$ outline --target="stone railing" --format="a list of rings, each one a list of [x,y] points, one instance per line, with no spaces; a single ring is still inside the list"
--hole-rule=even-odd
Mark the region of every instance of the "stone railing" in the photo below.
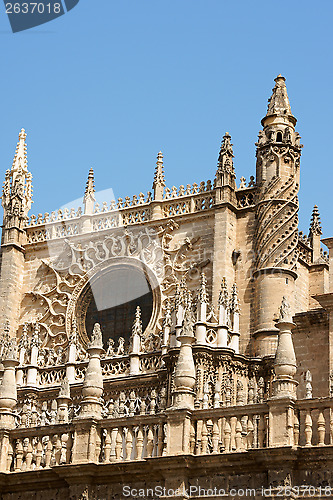
[[[333,445],[333,398],[324,398],[322,399],[308,399],[296,402],[296,406],[294,416],[294,441],[295,445],[308,447],[319,446]]]
[[[11,431],[7,459],[7,472],[21,472],[35,470],[46,469],[56,465],[70,464],[72,449],[73,441],[73,428],[69,425],[63,424],[49,426],[25,428],[21,428]]]
[[[145,416],[141,416],[110,420],[106,419],[99,423],[102,429],[102,440],[100,460],[103,463],[136,460],[166,455],[166,435],[165,431],[166,419],[164,415],[154,416],[149,415]]]
[[[198,410],[193,413],[190,438],[190,451],[197,455],[217,453],[222,453],[243,452],[249,449],[268,447],[268,406],[264,404],[252,404],[254,405],[238,406],[206,410]]]
[[[28,243],[34,243],[73,236],[89,232],[93,232],[143,223],[153,220],[153,203],[157,203],[153,199],[150,192],[145,199],[142,192],[139,196],[133,196],[132,201],[128,196],[124,200],[119,197],[118,202],[112,201],[109,205],[105,202],[101,206],[96,203],[92,214],[84,214],[81,208],[77,210],[58,210],[58,212],[52,212],[51,217],[47,212],[44,216],[40,213],[38,217],[32,215],[26,226]],[[166,188],[163,201],[158,201],[161,207],[161,214],[163,218],[173,217],[180,215],[193,213],[211,209],[215,202],[215,192],[210,181],[189,185],[185,189],[183,185],[178,189],[174,187],[170,189]]]
[[[324,398],[282,403],[277,413],[274,412],[275,401],[260,404],[242,405],[204,410],[187,410],[171,407],[166,411],[162,409],[155,412],[154,407],[150,411],[135,413],[133,406],[128,413],[99,419],[75,418],[72,423],[56,423],[48,425],[34,425],[8,430],[3,438],[2,472],[22,472],[46,469],[59,465],[92,462],[105,464],[115,462],[142,460],[148,458],[173,455],[181,435],[184,443],[183,453],[197,455],[210,455],[244,453],[276,446],[275,442],[271,442],[271,427],[276,430],[275,417],[278,422],[280,436],[287,436],[292,421],[292,448],[302,447],[306,448],[332,446],[333,438],[333,398]],[[294,419],[280,420],[283,411]],[[291,446],[286,440],[277,446]]]

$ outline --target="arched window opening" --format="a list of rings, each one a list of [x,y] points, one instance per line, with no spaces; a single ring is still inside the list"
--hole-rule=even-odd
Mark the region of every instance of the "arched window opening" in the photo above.
[[[106,344],[111,337],[117,344],[119,338],[123,337],[128,345],[131,334],[132,327],[135,316],[136,307],[140,306],[141,310],[142,328],[143,332],[146,328],[152,315],[153,307],[153,296],[151,287],[143,270],[128,266],[116,266],[111,268],[108,272],[103,272],[88,285],[89,289],[86,296],[88,303],[85,318],[85,326],[88,337],[90,337],[95,323],[99,323],[102,331],[104,347]]]
[[[276,141],[277,142],[282,142],[282,132],[277,132]]]

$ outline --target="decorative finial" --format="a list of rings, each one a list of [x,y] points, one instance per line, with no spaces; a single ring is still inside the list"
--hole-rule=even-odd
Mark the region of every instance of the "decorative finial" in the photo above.
[[[224,276],[222,279],[220,292],[219,294],[218,305],[223,305],[221,306],[227,307],[228,305],[228,293],[226,279]]]
[[[70,399],[70,386],[69,381],[67,377],[66,377],[60,382],[59,398],[66,398]]]
[[[310,227],[309,233],[309,237],[316,235],[322,235],[322,230],[319,211],[317,205],[315,205],[312,213]]]
[[[171,327],[172,323],[171,305],[169,299],[167,299],[166,302],[166,309],[164,318],[163,323],[163,327]]]
[[[240,311],[238,299],[237,285],[233,283],[231,295],[230,306],[231,311],[235,313],[239,313]]]
[[[183,336],[192,337],[194,336],[193,329],[194,321],[194,317],[192,309],[188,306],[185,310],[183,323],[181,335]]]
[[[282,302],[280,308],[279,322],[285,322],[292,323],[292,317],[290,304],[285,296],[283,296]]]
[[[132,328],[132,335],[136,335],[134,334],[141,336],[142,334],[142,325],[141,314],[141,310],[140,306],[137,306],[135,314],[135,319]]]
[[[268,107],[266,116],[275,115],[292,115],[290,104],[285,83],[285,79],[282,75],[278,75],[275,79],[276,84],[272,90],[272,96],[268,100]]]
[[[103,347],[102,333],[101,328],[99,323],[95,323],[91,337],[91,340],[88,346],[90,348],[98,348],[102,349]]]
[[[88,177],[86,185],[85,193],[85,197],[90,196],[94,196],[95,190],[94,175],[94,171],[92,167],[91,167],[89,171]]]
[[[202,272],[201,275],[200,288],[199,292],[199,296],[198,298],[200,303],[208,303],[207,285],[207,280],[204,272]]]

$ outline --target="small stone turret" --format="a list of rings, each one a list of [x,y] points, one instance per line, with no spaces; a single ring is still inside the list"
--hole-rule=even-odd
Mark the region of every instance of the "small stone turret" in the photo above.
[[[25,243],[25,235],[23,229],[26,223],[28,214],[32,203],[32,176],[27,167],[27,148],[25,140],[27,135],[23,128],[20,133],[11,170],[7,170],[5,176],[5,180],[3,185],[2,204],[4,211],[3,225],[4,229],[2,236],[2,244],[13,242],[20,245]]]
[[[215,180],[215,184],[217,196],[217,203],[224,201],[235,201],[236,177],[234,169],[233,160],[234,157],[230,134],[226,132],[223,138],[219,154],[217,170]]]
[[[320,263],[321,259],[321,251],[320,253],[321,245],[321,240],[322,230],[319,211],[317,205],[315,205],[312,213],[310,226],[309,233],[309,238],[313,249],[312,256],[312,263]]]

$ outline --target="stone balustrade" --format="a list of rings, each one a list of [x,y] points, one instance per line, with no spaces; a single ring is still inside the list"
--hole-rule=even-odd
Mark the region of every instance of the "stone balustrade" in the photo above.
[[[72,447],[73,443],[73,428],[69,425],[60,425],[40,427],[15,429],[11,434],[10,445],[8,451],[6,472],[22,472],[47,468],[58,465],[69,464],[71,460]]]
[[[199,410],[194,412],[191,424],[190,447],[191,452],[197,455],[216,453],[222,453],[243,452],[249,449],[256,448],[263,448],[268,446],[268,407],[264,404],[255,404],[241,407],[237,406],[226,408],[213,409],[208,412],[204,410]]]
[[[166,420],[165,416],[157,416],[153,418],[150,416],[142,416],[138,417],[129,417],[125,419],[112,420],[112,425],[109,420],[104,420],[100,423],[102,430],[101,461],[103,463],[146,459],[144,458],[158,457],[166,454],[166,439],[165,428]]]
[[[295,446],[303,446],[308,447],[333,445],[333,398],[327,398],[315,399],[299,400],[297,402],[294,417],[294,440]]]

